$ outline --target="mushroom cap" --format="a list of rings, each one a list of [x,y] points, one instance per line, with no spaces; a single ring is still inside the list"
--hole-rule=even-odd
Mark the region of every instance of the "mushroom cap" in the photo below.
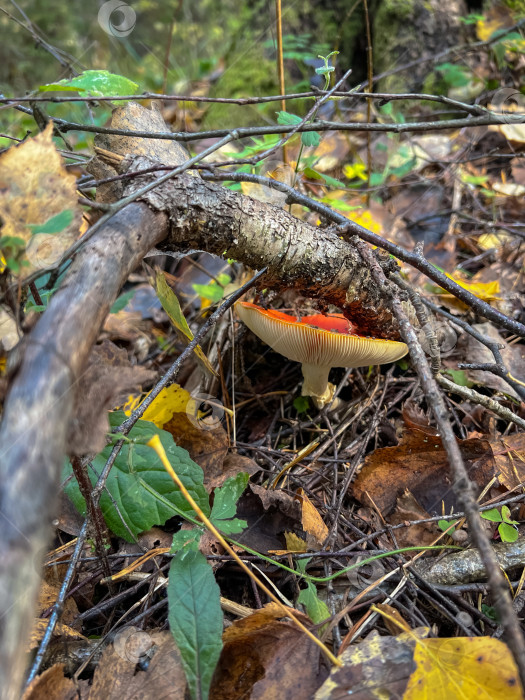
[[[265,309],[249,302],[237,302],[235,308],[240,318],[256,335],[273,349],[289,359],[303,364],[327,367],[344,367],[351,368],[388,363],[402,358],[408,351],[407,345],[403,342],[365,337],[355,334],[353,324],[341,314],[320,314],[298,318],[282,312]]]

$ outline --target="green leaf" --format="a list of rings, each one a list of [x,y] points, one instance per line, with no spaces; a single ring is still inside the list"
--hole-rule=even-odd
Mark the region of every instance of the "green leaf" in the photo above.
[[[484,21],[486,16],[473,13],[471,13],[465,17],[458,17],[459,21],[463,23],[468,25],[471,24],[475,24],[479,21]]]
[[[15,249],[21,249],[25,248],[26,242],[23,238],[16,236],[2,236],[0,239],[0,249],[6,249],[10,248]]]
[[[296,125],[302,122],[302,118],[296,115],[289,113],[285,111],[277,112],[278,117],[277,122],[281,125]]]
[[[444,532],[452,525],[456,525],[458,521],[457,520],[452,522],[444,519],[438,521],[438,525],[440,529]],[[452,534],[453,530],[450,530],[448,534]]]
[[[213,572],[202,553],[190,550],[179,552],[174,558],[171,564],[167,589],[170,628],[180,653],[191,697],[200,700],[207,700],[213,674],[221,653],[222,647],[223,617],[220,605],[220,590],[214,578]]]
[[[117,313],[125,308],[128,303],[133,297],[135,295],[136,289],[133,289],[129,291],[120,295],[113,304],[110,310],[110,313],[113,314]]]
[[[87,70],[72,79],[65,79],[58,82],[40,86],[39,91],[70,91],[85,92],[88,96],[98,97],[115,95],[120,96],[135,94],[139,88],[138,84],[122,76],[108,72],[107,70]]]
[[[201,297],[215,303],[221,300],[224,295],[224,286],[230,282],[232,278],[228,275],[222,274],[218,277],[220,284],[217,284],[216,280],[212,280],[207,284],[192,284],[192,287],[197,294]]]
[[[315,147],[319,145],[320,141],[320,135],[314,131],[309,132],[301,132],[301,141],[305,147]]]
[[[467,184],[478,185],[486,185],[488,177],[487,175],[481,175],[477,176],[464,172],[460,172],[460,177],[461,181]]]
[[[154,451],[145,444],[154,434],[158,434],[171,464],[196,502],[207,516],[210,512],[208,495],[203,485],[203,473],[201,468],[191,460],[187,451],[175,445],[171,434],[157,428],[154,424],[140,419],[129,433],[129,438],[137,441],[124,444],[109,474],[100,502],[103,515],[110,530],[127,541],[132,541],[139,533],[149,529],[154,525],[162,525],[171,517],[178,515],[184,518],[195,519],[196,515],[165,469]],[[92,468],[88,467],[88,474],[94,486],[113,448],[108,446],[92,460]],[[85,514],[85,503],[75,480],[70,480],[65,490],[81,514]],[[119,425],[126,417],[122,411],[110,413],[110,423],[114,426]],[[66,476],[72,473],[71,465],[67,466]],[[112,498],[116,503],[122,519],[113,504]]]
[[[312,168],[311,167],[307,167],[303,170],[303,174],[310,179],[324,181],[324,175],[318,172]]]
[[[244,491],[249,481],[249,474],[244,472],[239,472],[237,475],[226,480],[222,487],[215,489],[214,494],[214,501],[210,519],[214,522],[234,517],[236,513],[237,503],[240,497]]]
[[[240,472],[237,475],[226,480],[222,487],[215,489],[213,506],[210,519],[216,527],[226,534],[231,534],[240,532],[248,526],[246,521],[234,518],[236,512],[238,500],[244,491],[249,480],[249,473]]]
[[[449,87],[462,87],[468,85],[472,77],[470,73],[467,73],[462,67],[449,63],[445,63],[436,66],[436,70],[440,71],[443,75],[443,79]]]
[[[448,369],[443,371],[443,374],[447,374],[451,377],[455,384],[462,386],[470,387],[474,385],[468,378],[467,373],[463,370],[458,370]]]
[[[372,172],[370,175],[370,185],[371,187],[375,187],[381,185],[385,180],[385,174],[383,173]]]
[[[328,66],[319,67],[315,69],[315,73],[319,75],[323,75],[325,76],[329,74],[335,70],[335,67],[327,65]]]
[[[294,398],[293,405],[298,414],[306,413],[310,405],[308,397],[302,396]]]
[[[323,174],[323,178],[326,184],[337,189],[346,188],[346,184],[339,180],[330,176]]]
[[[417,163],[417,158],[414,156],[401,165],[394,167],[390,167],[390,172],[397,177],[400,178],[411,172]]]
[[[170,551],[171,554],[176,554],[180,549],[198,551],[199,543],[201,537],[203,533],[203,528],[194,527],[196,528],[180,530],[174,534]]]
[[[41,233],[52,234],[60,233],[70,225],[74,216],[74,211],[71,209],[67,209],[63,211],[47,220],[44,224],[28,224],[28,228],[35,234]]]
[[[518,524],[518,521],[515,521],[510,518],[511,512],[508,506],[504,505],[501,509],[501,514],[504,522],[511,524]]]
[[[487,604],[482,603],[481,608],[481,612],[486,615],[490,619],[495,621],[499,621],[499,618],[497,613],[494,607],[486,605]]]
[[[502,541],[510,543],[515,542],[518,538],[518,531],[514,526],[504,522],[498,526],[498,531],[500,535]]]
[[[493,509],[488,510],[481,513],[481,517],[492,522],[502,522],[502,518],[500,513],[497,508],[493,508]]]
[[[327,606],[323,601],[319,599],[316,587],[313,583],[307,581],[307,588],[301,590],[297,600],[300,603],[305,607],[307,613],[312,621],[316,624],[318,624],[330,617],[330,612]]]

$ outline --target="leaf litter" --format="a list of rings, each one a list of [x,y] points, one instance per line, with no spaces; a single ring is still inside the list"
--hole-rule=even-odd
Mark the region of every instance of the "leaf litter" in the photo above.
[[[187,685],[193,697],[266,697],[367,698],[384,690],[405,698],[522,697],[516,670],[505,643],[490,637],[498,630],[487,588],[468,588],[469,577],[427,576],[437,586],[429,591],[414,577],[401,592],[382,578],[396,575],[400,555],[359,565],[359,560],[400,548],[440,542],[458,548],[451,531],[444,537],[437,520],[462,519],[445,451],[428,412],[430,408],[407,365],[356,370],[342,383],[343,372],[335,371],[342,403],[333,413],[319,414],[312,405],[296,410],[298,372],[230,319],[221,322],[195,353],[210,371],[206,377],[194,356],[183,368],[177,380],[152,403],[117,457],[101,497],[101,510],[112,533],[111,572],[128,571],[101,597],[91,580],[105,581],[97,565],[81,562],[53,640],[65,648],[76,638],[98,665],[87,681],[49,656],[24,698],[185,696]],[[523,185],[521,159],[515,157],[503,173],[472,160],[453,182],[446,176],[423,205],[424,178],[464,145],[461,134],[412,138],[377,149],[381,200],[367,206],[363,195],[341,188],[341,179],[362,180],[365,152],[335,132],[313,152],[318,161],[304,176],[304,187],[352,219],[402,244],[422,242],[427,257],[465,288],[514,317],[522,313],[523,255],[519,236],[514,237]],[[183,311],[177,297],[177,264],[170,275],[157,273],[155,289],[172,325],[160,314],[145,314],[127,304],[108,316],[101,340],[79,381],[77,406],[69,440],[69,454],[91,455],[87,473],[94,486],[109,456],[107,409],[111,428],[117,428],[136,407],[201,324],[211,300],[220,300],[223,288],[210,273],[209,294],[184,270],[185,288],[200,291]],[[5,153],[0,161],[0,179],[20,175],[42,161],[47,183],[33,209],[25,206],[37,187],[27,181],[19,194],[1,189],[2,235],[21,239],[9,273],[26,274],[43,261],[54,261],[78,236],[83,226],[74,177],[64,170],[52,141],[50,125],[42,134]],[[521,535],[524,433],[495,412],[449,393],[447,399],[462,452],[482,507],[509,501]],[[159,434],[171,462],[193,498],[253,568],[308,627],[321,635],[326,621],[341,615],[329,643],[351,633],[353,640],[341,657],[343,667],[330,669],[319,650],[274,603],[268,603],[214,539],[204,534],[201,521],[144,443]],[[522,344],[432,284],[421,290],[421,275],[404,264],[401,271],[429,300],[496,343],[517,387],[487,369],[466,368],[466,381],[523,417]],[[460,378],[460,363],[489,364],[495,361],[488,347],[443,315],[460,340],[443,353],[443,364]],[[377,615],[372,633],[365,627],[374,601],[388,598],[393,611],[401,614],[409,629],[399,634]],[[114,124],[161,131],[166,127],[158,112],[147,122],[135,105],[116,113]],[[44,582],[32,646],[37,645],[60,587]],[[525,553],[495,543],[517,595]],[[482,134],[474,147],[484,149],[490,135],[517,149],[523,142],[522,129],[505,125]],[[3,350],[11,349],[22,333],[9,309],[1,309]],[[475,209],[475,220],[438,213],[455,194]],[[268,488],[277,474],[314,438],[319,445],[291,467],[277,491]],[[200,393],[204,386],[207,397],[227,409],[210,430]],[[179,163],[172,141],[153,141],[156,155],[166,163]],[[84,514],[86,505],[66,466],[65,492]],[[458,606],[469,610],[471,636],[459,636]],[[488,226],[483,202],[498,205],[498,227]],[[226,602],[256,610],[246,617],[220,611]],[[148,285],[148,273],[135,272],[130,288]],[[233,260],[226,272],[235,285],[242,272]],[[150,564],[131,567],[135,555],[145,555]],[[448,600],[443,590],[455,585],[464,587]],[[430,239],[423,219],[436,215]],[[122,155],[136,148],[119,136]],[[59,526],[56,545],[71,536]],[[173,634],[157,630],[169,620]],[[271,303],[286,306],[291,300],[272,298]],[[434,562],[435,552],[428,551],[423,561]],[[449,555],[460,561],[468,549]],[[155,584],[172,569],[166,584]],[[40,250],[52,240],[53,252]],[[482,573],[471,582],[483,585]],[[116,194],[106,187],[106,201]]]

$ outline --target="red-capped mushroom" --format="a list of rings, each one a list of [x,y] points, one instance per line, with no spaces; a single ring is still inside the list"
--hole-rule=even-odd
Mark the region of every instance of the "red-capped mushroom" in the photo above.
[[[235,306],[238,315],[248,328],[273,349],[288,359],[302,363],[303,380],[302,395],[311,396],[317,406],[321,408],[333,399],[335,388],[328,380],[330,369],[334,367],[345,367],[350,368],[389,363],[401,358],[409,351],[405,343],[391,340],[359,336],[355,331],[354,325],[341,314],[318,314],[299,318],[276,310],[266,310],[255,304],[247,302],[237,302]]]

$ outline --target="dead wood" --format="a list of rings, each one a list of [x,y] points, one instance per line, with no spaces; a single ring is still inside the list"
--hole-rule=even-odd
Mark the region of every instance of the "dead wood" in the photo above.
[[[334,229],[322,229],[301,221],[284,210],[190,175],[181,175],[140,196],[154,209],[165,212],[169,218],[169,235],[160,247],[164,250],[202,250],[235,259],[255,269],[269,267],[261,285],[275,290],[298,289],[306,296],[320,299],[344,309],[364,334],[398,338],[397,324],[385,302],[385,296],[372,277],[356,247],[340,238]],[[126,195],[133,193],[161,176],[163,172],[156,172],[134,179],[126,191]],[[155,163],[143,157],[138,157],[130,165],[129,170],[134,172],[153,167]],[[383,265],[390,265],[387,257]]]
[[[2,536],[0,542],[0,682],[5,699],[18,698],[26,663],[25,644],[30,629],[44,551],[49,541],[58,493],[59,477],[65,454],[66,436],[72,409],[75,387],[99,330],[124,281],[145,255],[166,233],[166,219],[161,215],[155,215],[143,204],[132,204],[114,217],[78,254],[61,288],[52,298],[48,308],[24,343],[20,366],[11,386],[0,430],[0,443],[3,447],[0,459],[0,512]]]

